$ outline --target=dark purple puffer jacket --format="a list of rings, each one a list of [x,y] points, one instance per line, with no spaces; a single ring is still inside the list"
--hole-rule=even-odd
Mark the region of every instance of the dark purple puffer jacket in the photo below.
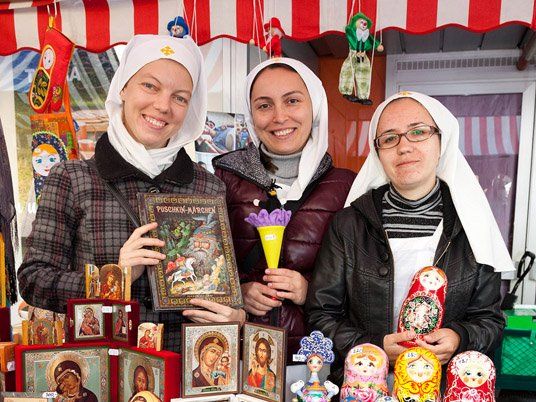
[[[350,170],[334,168],[330,156],[326,154],[311,181],[315,185],[314,189],[293,215],[285,231],[280,261],[280,267],[297,270],[309,281],[311,277],[317,253],[320,247],[323,236],[335,212],[343,208],[348,193],[355,176]],[[267,265],[263,256],[249,272],[245,272],[243,264],[245,258],[260,238],[255,228],[244,220],[251,212],[258,213],[261,208],[252,204],[255,199],[263,201],[267,198],[266,190],[270,187],[270,180],[260,160],[258,148],[251,146],[246,149],[235,151],[214,159],[213,163],[218,177],[226,184],[227,204],[234,245],[241,283],[255,281],[263,283],[262,278]],[[304,317],[303,306],[299,306],[287,300],[279,310],[277,320],[277,326],[287,329],[288,340],[287,355],[289,362],[293,354],[298,351],[300,338],[308,334]],[[249,316],[248,321],[266,324],[270,323],[269,314],[263,317]]]

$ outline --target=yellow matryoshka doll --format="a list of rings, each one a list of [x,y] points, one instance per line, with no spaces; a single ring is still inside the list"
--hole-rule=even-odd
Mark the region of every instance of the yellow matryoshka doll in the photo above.
[[[441,398],[440,390],[441,372],[441,365],[439,359],[430,351],[421,347],[414,347],[407,350],[400,354],[396,361],[394,372],[395,378],[393,392],[393,396],[402,402],[440,402]]]

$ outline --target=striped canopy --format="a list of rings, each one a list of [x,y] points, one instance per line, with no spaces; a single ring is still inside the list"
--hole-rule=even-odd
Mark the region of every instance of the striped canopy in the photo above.
[[[446,26],[459,26],[475,32],[484,32],[506,24],[521,24],[534,29],[536,25],[535,0],[55,0],[39,0],[33,1],[17,0],[0,3],[0,55],[11,54],[25,48],[40,49],[49,14],[57,16],[56,25],[78,46],[93,52],[101,52],[118,43],[126,43],[134,34],[153,33],[167,34],[167,23],[178,15],[185,17],[191,29],[191,34],[200,45],[219,37],[228,37],[245,43],[262,34],[262,24],[272,17],[278,17],[287,36],[300,41],[312,39],[328,33],[344,33],[344,27],[351,16],[360,10],[375,22],[374,31],[396,29],[410,33],[427,33]]]

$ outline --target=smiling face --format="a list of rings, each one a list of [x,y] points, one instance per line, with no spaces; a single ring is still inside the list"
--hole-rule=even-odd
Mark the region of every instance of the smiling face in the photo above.
[[[377,372],[377,361],[373,360],[370,355],[364,355],[359,357],[354,360],[354,365],[358,373],[365,376],[369,376]]]
[[[310,136],[312,125],[312,103],[306,86],[298,73],[280,67],[261,71],[256,78],[251,91],[251,108],[255,130],[260,140],[270,152],[281,155],[287,155],[296,153],[302,150]]]
[[[417,383],[421,383],[430,380],[434,374],[434,370],[433,365],[426,360],[421,356],[416,360],[412,362],[407,365],[407,372],[411,379]]]
[[[121,97],[123,101],[123,122],[130,135],[147,149],[153,149],[165,147],[169,139],[177,133],[181,127],[186,116],[190,99],[192,95],[193,85],[191,77],[185,67],[172,60],[159,59],[145,65],[130,79],[121,92]]]
[[[320,356],[316,355],[312,355],[307,361],[307,366],[311,373],[319,372],[323,366],[323,360]]]
[[[53,147],[47,144],[42,144],[34,149],[32,156],[32,164],[34,169],[39,175],[44,176],[48,176],[50,170],[53,166],[61,161],[59,154]]]
[[[397,146],[387,149],[378,149],[378,155],[383,168],[391,183],[400,194],[409,199],[415,199],[422,198],[433,189],[436,179],[436,168],[438,164],[440,155],[440,136],[433,135],[428,139],[421,142],[410,142],[404,137],[400,138],[400,142]],[[402,133],[421,125],[437,126],[426,109],[414,99],[402,98],[390,103],[383,111],[379,120],[376,132],[376,137],[388,133]]]
[[[421,284],[428,290],[434,291],[439,289],[440,287],[444,285],[445,281],[444,277],[436,270],[427,270],[420,274],[419,279]]]
[[[484,366],[478,362],[468,362],[460,371],[460,378],[468,387],[475,388],[479,387],[487,381],[490,375],[489,370],[490,369],[486,370]]]

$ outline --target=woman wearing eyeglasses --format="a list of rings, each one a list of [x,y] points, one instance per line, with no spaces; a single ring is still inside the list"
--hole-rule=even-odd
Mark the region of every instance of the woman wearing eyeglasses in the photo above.
[[[432,265],[443,269],[448,279],[443,327],[419,340],[418,344],[434,352],[444,365],[455,354],[469,349],[489,354],[499,343],[505,322],[500,310],[500,271],[512,270],[512,263],[484,193],[458,147],[459,129],[457,119],[438,101],[425,95],[411,92],[403,92],[393,96],[380,105],[372,118],[369,135],[370,153],[353,185],[346,202],[346,208],[336,214],[318,255],[306,302],[306,315],[310,325],[332,339],[339,358],[332,366],[333,379],[340,383],[342,376],[342,360],[351,347],[361,343],[370,342],[384,348],[392,364],[405,349],[397,343],[415,339],[414,332],[396,333],[399,312],[415,273],[421,268]]]

